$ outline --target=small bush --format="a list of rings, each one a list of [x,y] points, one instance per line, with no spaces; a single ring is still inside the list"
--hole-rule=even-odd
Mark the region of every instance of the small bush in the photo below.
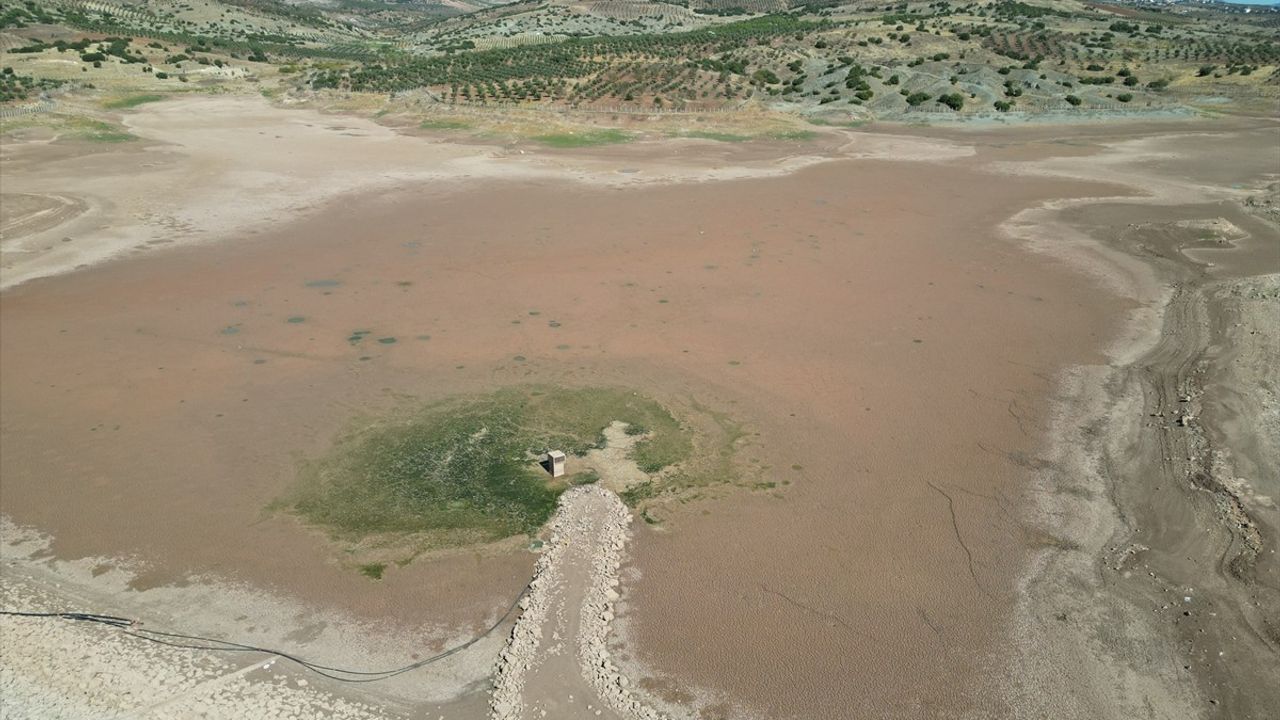
[[[752,77],[757,82],[765,84],[776,84],[780,82],[780,80],[776,74],[769,69],[761,68],[754,73]]]

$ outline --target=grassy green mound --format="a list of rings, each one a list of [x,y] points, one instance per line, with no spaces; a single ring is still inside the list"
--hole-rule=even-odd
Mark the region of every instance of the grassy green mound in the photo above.
[[[348,540],[388,534],[427,534],[443,545],[488,541],[537,530],[551,516],[560,493],[574,482],[589,482],[593,478],[572,476],[553,480],[536,463],[536,455],[550,448],[577,455],[604,444],[603,430],[616,420],[628,423],[632,432],[647,435],[631,450],[634,461],[650,474],[689,457],[693,449],[692,433],[655,401],[622,389],[505,389],[489,395],[456,399],[360,429],[341,439],[327,456],[303,465],[298,486],[282,504],[306,520]]]

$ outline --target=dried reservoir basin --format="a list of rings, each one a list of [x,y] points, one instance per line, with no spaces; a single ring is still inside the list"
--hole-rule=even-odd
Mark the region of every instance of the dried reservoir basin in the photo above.
[[[672,699],[731,703],[773,717],[847,717],[975,711],[988,701],[972,692],[976,678],[990,671],[1023,553],[1053,539],[1029,535],[1015,522],[1019,484],[1033,464],[1053,373],[1066,364],[1098,361],[1097,345],[1121,310],[1071,272],[998,237],[998,223],[1044,198],[1101,194],[1099,185],[983,174],[987,151],[950,163],[836,162],[777,178],[625,189],[508,180],[408,186],[378,197],[350,196],[282,228],[214,244],[174,249],[18,286],[0,304],[4,509],[12,518],[52,533],[59,556],[131,554],[148,562],[142,585],[179,581],[190,573],[213,573],[271,587],[374,619],[476,628],[527,582],[533,556],[502,547],[451,553],[392,568],[376,583],[337,560],[338,548],[288,516],[263,511],[293,482],[299,459],[320,456],[357,415],[374,417],[396,405],[526,383],[633,387],[676,408],[693,402],[730,416],[749,431],[736,457],[752,489],[711,489],[689,502],[660,504],[633,546],[626,655],[646,668],[643,684]]]

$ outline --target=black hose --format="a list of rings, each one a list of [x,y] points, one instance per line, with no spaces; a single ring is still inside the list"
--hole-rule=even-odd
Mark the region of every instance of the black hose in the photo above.
[[[132,626],[135,622],[129,619],[115,616],[76,612],[34,612],[12,611],[0,611],[0,615],[39,618],[54,618],[75,621],[95,622],[120,627]]]
[[[119,630],[125,635],[173,648],[219,652],[258,652],[291,661],[312,672],[335,681],[350,683],[365,683],[388,679],[415,670],[453,655],[470,647],[489,635],[506,621],[529,590],[527,585],[516,597],[501,617],[482,633],[459,645],[432,656],[401,667],[377,671],[350,670],[313,663],[286,652],[268,648],[199,636],[145,629],[135,620],[116,616],[81,612],[35,612],[0,610],[0,615],[17,617],[58,619],[70,621],[99,623]]]

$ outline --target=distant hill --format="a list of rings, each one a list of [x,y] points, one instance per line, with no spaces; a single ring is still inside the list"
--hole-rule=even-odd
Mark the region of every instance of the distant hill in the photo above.
[[[1276,95],[1280,78],[1280,13],[1245,13],[1222,5],[1097,3],[1074,0],[1007,0],[878,2],[826,0],[527,0],[491,4],[481,0],[195,0],[31,0],[7,7],[0,16],[8,76],[31,78],[7,85],[8,101],[115,78],[121,65],[141,65],[154,78],[179,82],[270,81],[286,92],[417,93],[430,101],[492,108],[533,106],[644,111],[708,111],[752,106],[816,117],[886,118],[1170,111],[1185,107],[1262,107]],[[238,67],[248,62],[245,72],[192,73],[200,67]],[[85,38],[100,44],[67,49]]]

